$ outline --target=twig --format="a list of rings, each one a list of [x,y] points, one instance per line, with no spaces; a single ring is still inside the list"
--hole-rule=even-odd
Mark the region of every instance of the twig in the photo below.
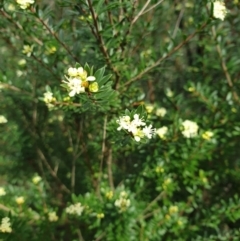
[[[100,197],[101,197],[100,190],[101,183],[102,173],[103,165],[104,155],[106,147],[106,132],[107,120],[107,116],[104,117],[103,133],[102,147],[101,162],[100,160],[99,175],[98,180],[97,193],[99,196]]]
[[[77,232],[79,240],[80,241],[84,241],[84,239],[82,235],[81,231],[78,227]]]
[[[152,65],[147,68],[137,75],[125,83],[122,87],[125,87],[129,85],[133,82],[138,80],[144,75],[162,63],[162,61],[166,59],[181,48],[184,45],[188,42],[200,31],[206,26],[208,22],[205,22],[200,28],[190,35],[183,41],[174,48],[168,53],[159,59]]]
[[[230,75],[228,69],[226,65],[226,63],[223,57],[221,48],[219,43],[217,43],[216,48],[221,62],[221,66],[227,80],[227,82],[229,86],[231,89],[233,96],[236,102],[237,101],[239,104],[239,97],[236,91],[234,91],[234,85]],[[216,31],[214,25],[212,28],[212,32],[215,39],[216,37]]]
[[[179,28],[179,26],[183,16],[185,9],[185,5],[181,10],[180,12],[175,26],[172,37],[174,39],[176,36],[177,32]]]
[[[107,12],[108,14],[109,22],[113,27],[114,22],[113,24],[113,20],[111,12],[108,10]],[[108,0],[105,0],[105,4],[108,6],[109,3]]]
[[[163,190],[152,202],[148,204],[148,205],[143,212],[144,213],[149,210],[152,206],[153,205],[163,197],[165,193]]]
[[[69,189],[63,184],[57,176],[55,172],[54,172],[52,168],[48,162],[45,156],[42,151],[38,148],[37,147],[37,152],[44,164],[47,168],[50,173],[57,181],[61,186],[62,190],[63,190],[67,193],[71,193]]]
[[[148,12],[149,11],[150,11],[156,7],[165,0],[161,0],[155,4],[151,7],[142,13],[142,15]]]
[[[119,79],[120,75],[118,71],[114,66],[112,63],[106,47],[102,36],[100,33],[99,27],[98,25],[97,16],[92,5],[92,4],[91,0],[87,0],[89,8],[90,11],[92,16],[95,29],[95,32],[92,28],[92,31],[93,33],[100,45],[100,49],[102,52],[106,60],[109,67],[114,73],[116,77],[116,79]]]
[[[112,148],[110,147],[109,149],[107,161],[108,173],[108,175],[109,185],[112,191],[114,191],[114,184],[113,180],[112,167]]]
[[[23,93],[27,95],[31,96],[31,93],[24,91],[20,89],[19,88],[9,84],[5,83],[0,83],[0,89],[8,89],[18,92]]]
[[[7,13],[0,9],[0,13],[11,22],[19,29],[22,31],[24,31],[26,34],[25,28],[23,28],[21,24],[18,22],[14,21],[14,19],[9,15]],[[35,42],[41,46],[43,45],[43,42],[38,39],[34,36],[30,36]],[[29,35],[28,32],[27,35]]]
[[[61,41],[56,33],[56,32],[53,31],[47,24],[44,20],[37,16],[37,18],[39,21],[49,32],[62,46],[73,59],[77,62],[79,62],[78,58],[74,55],[73,54],[64,42]],[[31,10],[33,11],[31,12],[36,13],[34,9]]]
[[[139,12],[135,18],[133,20],[131,24],[132,25],[135,23],[142,14],[147,7],[151,1],[152,0],[148,0],[143,7]]]
[[[39,59],[33,54],[31,56],[40,64],[45,68],[57,79],[61,81],[61,79],[50,69],[47,65],[43,63],[43,61]]]

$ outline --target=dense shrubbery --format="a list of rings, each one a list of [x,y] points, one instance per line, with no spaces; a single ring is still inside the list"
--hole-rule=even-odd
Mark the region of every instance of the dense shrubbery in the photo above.
[[[61,0],[57,1],[3,0],[0,4],[0,124],[0,174],[0,240],[21,241],[29,240],[96,241],[131,241],[240,240],[240,198],[240,181],[239,168],[240,164],[239,79],[239,12],[240,2],[236,0],[227,2],[204,0],[200,1],[122,0]]]

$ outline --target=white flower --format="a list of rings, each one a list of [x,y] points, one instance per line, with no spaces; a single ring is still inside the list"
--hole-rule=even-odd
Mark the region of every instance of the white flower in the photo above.
[[[156,111],[156,115],[160,117],[164,117],[166,115],[167,111],[165,108],[161,107],[162,108],[158,108]]]
[[[35,184],[38,184],[41,180],[42,178],[39,176],[35,176],[32,178],[32,182]]]
[[[47,104],[52,102],[56,100],[53,96],[53,93],[48,91],[44,93],[44,95],[43,99],[46,104],[47,102]]]
[[[156,130],[156,134],[162,139],[165,139],[166,138],[165,135],[166,135],[168,131],[168,127],[164,126]]]
[[[141,126],[145,126],[146,124],[143,120],[142,122],[142,117],[140,120],[139,115],[140,114],[134,114],[134,121],[133,119],[132,124],[137,126],[137,127]]]
[[[224,20],[225,16],[226,16],[227,12],[225,5],[223,1],[218,1],[218,0],[214,2],[213,5],[213,15],[214,17],[219,19]]]
[[[20,8],[25,9],[29,7],[30,5],[34,3],[34,0],[16,0],[16,1],[20,6]]]
[[[174,94],[173,91],[169,88],[166,89],[166,94],[169,98],[173,97]]]
[[[57,217],[56,212],[49,212],[48,215],[48,220],[51,222],[56,222],[58,219],[58,215]]]
[[[69,96],[71,97],[75,96],[75,95],[80,93],[85,92],[85,87],[82,86],[81,83],[82,85],[82,80],[79,78],[69,78],[68,81],[64,81],[62,82],[67,83],[68,87],[70,92],[69,91]]]
[[[30,57],[33,51],[33,45],[24,45],[23,48],[22,53],[28,55],[26,56]]]
[[[2,187],[0,187],[0,196],[2,196],[6,195],[6,192],[4,188]]]
[[[10,218],[8,217],[6,217],[2,219],[0,227],[0,232],[5,233],[11,233],[12,231],[10,220]]]
[[[18,65],[23,66],[27,65],[26,64],[26,60],[24,59],[22,59],[18,61]]]
[[[130,203],[130,200],[123,197],[121,197],[115,201],[114,205],[120,209],[119,211],[122,212],[126,211],[126,210],[130,205],[131,201]]]
[[[22,196],[15,198],[15,200],[18,205],[22,205],[25,201],[24,197]]]
[[[120,126],[116,129],[119,131],[123,129],[128,130],[128,129],[130,122],[130,117],[128,116],[123,116],[121,117],[116,121],[119,125]]]
[[[182,124],[183,128],[184,128],[182,132],[183,136],[187,138],[189,138],[197,136],[198,128],[199,128],[197,124],[197,123],[194,122],[189,120],[185,120]]]
[[[154,109],[154,105],[148,104],[146,105],[145,106],[147,113],[150,113],[148,114],[152,113],[153,109]]]
[[[146,124],[142,118],[140,118],[139,114],[134,114],[134,118],[131,122],[131,120],[130,116],[124,116],[120,117],[116,122],[120,125],[119,126],[117,129],[118,131],[123,129],[129,132],[134,137],[135,141],[139,142],[141,139],[142,138],[146,137],[150,139],[151,139],[154,133],[155,133],[155,129],[152,129],[152,125],[151,125],[147,127]]]
[[[154,134],[155,134],[156,130],[154,127],[152,130],[152,125],[151,125],[144,127],[142,130],[143,134],[148,138],[151,139]]]
[[[2,115],[0,115],[0,124],[3,124],[8,122],[8,120]]]
[[[84,208],[81,204],[82,203],[75,203],[77,204],[70,205],[70,206],[66,208],[66,213],[80,216]]]

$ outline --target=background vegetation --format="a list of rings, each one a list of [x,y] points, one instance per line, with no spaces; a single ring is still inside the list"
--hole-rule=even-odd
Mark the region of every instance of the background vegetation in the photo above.
[[[239,86],[240,27],[239,0],[224,1],[228,12],[224,21],[213,17],[213,1],[207,0],[91,0],[25,1],[1,0],[0,5],[0,111],[1,118],[0,131],[0,217],[2,221],[0,239],[14,241],[38,241],[42,240],[85,241],[93,240],[120,241],[185,241],[240,240],[240,201],[239,197],[240,185],[240,131]],[[100,91],[94,93],[82,93],[72,98],[63,83],[70,67],[75,67],[76,62],[85,67],[89,74],[96,76]],[[157,130],[153,138],[136,142],[131,133],[117,130],[117,120],[124,115],[125,108],[129,110],[128,114],[141,113],[142,118],[148,114],[147,122],[151,123]],[[192,121],[189,128],[192,133],[189,137],[184,134],[184,124],[186,120]],[[52,92],[55,99],[47,102],[44,98],[45,92]],[[9,217],[10,229],[4,229],[4,217]],[[21,2],[31,3],[23,10]]]

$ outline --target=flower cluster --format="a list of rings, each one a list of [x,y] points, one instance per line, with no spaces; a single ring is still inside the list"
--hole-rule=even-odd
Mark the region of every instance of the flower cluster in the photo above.
[[[217,2],[216,0],[213,4],[213,15],[214,17],[219,19],[224,20],[225,16],[226,16],[227,12],[224,2],[222,1],[217,0]]]
[[[66,208],[66,213],[74,215],[78,215],[79,216],[81,215],[84,208],[81,204],[82,203],[75,203],[77,204],[73,204]]]
[[[185,120],[182,124],[183,128],[182,132],[183,136],[187,138],[191,138],[197,136],[198,132],[199,125],[198,127],[197,123],[194,122],[189,120]]]
[[[20,8],[25,9],[29,7],[30,5],[34,3],[34,0],[16,0],[16,1],[20,6]]]
[[[162,140],[166,139],[166,135],[168,131],[168,127],[164,126],[156,130],[156,134],[162,139],[164,139]]]
[[[154,105],[150,104],[146,104],[145,107],[146,110],[148,114],[152,114],[155,109],[155,114],[155,115],[159,117],[164,117],[166,115],[167,111],[164,107],[160,107],[156,109],[155,108]]]
[[[11,233],[12,231],[10,220],[10,218],[8,217],[6,217],[2,219],[0,227],[0,232],[5,233]]]
[[[62,81],[67,84],[67,87],[69,91],[69,96],[72,97],[76,95],[87,91],[85,90],[87,89],[91,92],[97,92],[99,88],[98,87],[98,83],[93,81],[95,81],[97,79],[93,76],[89,76],[87,75],[87,71],[82,68],[84,67],[74,68],[70,67],[68,70],[68,76],[66,76],[67,81]],[[93,82],[93,83],[89,83],[89,82]]]
[[[141,118],[140,119],[139,114],[134,114],[133,119],[132,121],[130,116],[124,116],[120,117],[116,122],[120,125],[119,126],[117,129],[118,131],[122,130],[122,129],[127,131],[133,135],[134,139],[138,142],[142,139],[141,138],[148,137],[150,140],[155,133],[155,129],[152,129],[152,125],[146,126],[146,125],[145,121]]]
[[[46,104],[49,109],[53,107],[55,106],[51,103],[57,102],[56,101],[56,98],[54,97],[52,92],[48,91],[44,93],[43,100]]]
[[[131,203],[129,199],[127,199],[127,195],[128,196],[126,192],[124,191],[123,190],[120,194],[120,195],[119,199],[116,200],[114,204],[115,204],[115,206],[119,208],[119,212],[123,212],[127,210],[126,209],[130,206],[130,202]]]
[[[58,219],[58,215],[57,217],[56,212],[49,212],[48,215],[48,220],[51,222],[56,222]]]
[[[0,124],[3,124],[8,122],[8,120],[2,115],[0,115]]]

